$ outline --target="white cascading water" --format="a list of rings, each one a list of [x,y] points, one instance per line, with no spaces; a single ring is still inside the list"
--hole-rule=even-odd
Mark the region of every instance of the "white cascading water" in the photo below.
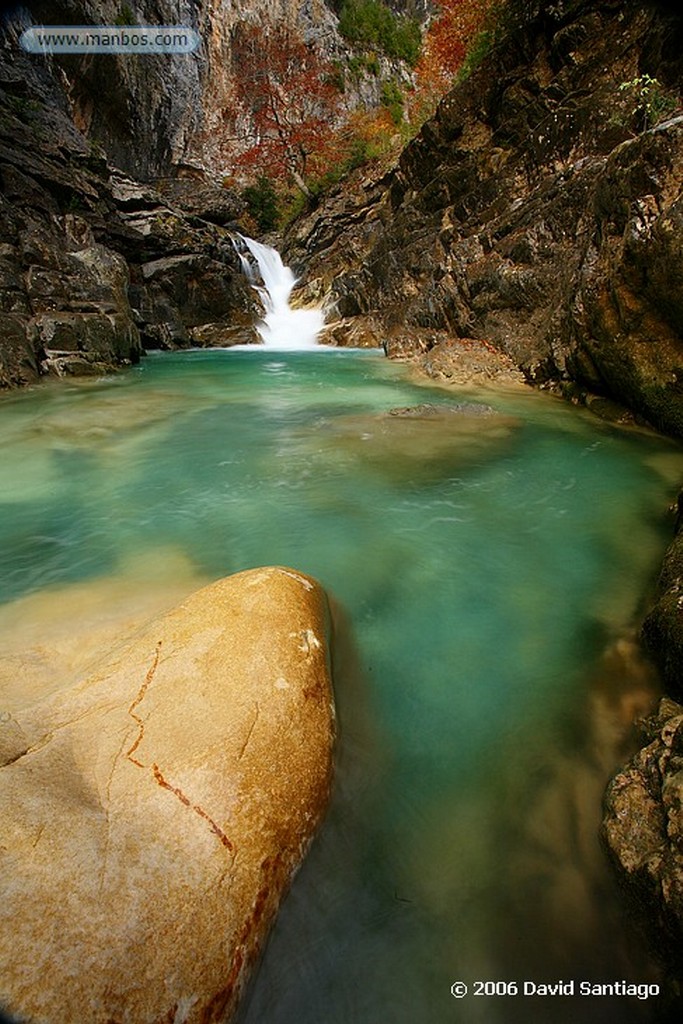
[[[261,297],[265,311],[265,317],[257,327],[266,347],[281,349],[308,349],[316,346],[318,335],[324,324],[324,313],[322,309],[292,309],[289,301],[296,279],[290,268],[285,267],[278,251],[252,239],[242,236],[242,240],[256,262],[263,285],[257,283],[254,268],[246,256],[238,252],[245,273]]]

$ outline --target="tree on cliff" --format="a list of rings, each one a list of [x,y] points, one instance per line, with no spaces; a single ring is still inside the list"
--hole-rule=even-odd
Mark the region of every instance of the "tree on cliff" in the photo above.
[[[239,107],[250,112],[249,123],[245,125],[240,141],[252,142],[249,148],[238,157],[236,165],[292,181],[308,197],[310,193],[305,178],[317,169],[316,160],[322,153],[340,107],[341,96],[333,65],[321,59],[315,51],[287,27],[274,27],[265,32],[262,28],[242,25],[235,35],[232,52],[236,82],[236,99]]]
[[[437,0],[437,14],[430,24],[425,38],[421,57],[416,69],[418,82],[423,85],[433,85],[442,89],[450,85],[454,76],[461,67],[477,33],[482,31],[487,17],[493,9],[501,5],[494,0]]]
[[[432,116],[438,102],[459,77],[465,77],[477,64],[493,41],[497,20],[510,0],[435,0],[435,11],[424,38],[420,58],[415,68],[415,87],[409,102],[409,120],[419,125]]]

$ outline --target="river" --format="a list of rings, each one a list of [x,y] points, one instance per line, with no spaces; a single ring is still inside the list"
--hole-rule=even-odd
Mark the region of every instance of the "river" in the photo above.
[[[597,835],[603,784],[633,743],[632,718],[652,706],[655,689],[629,638],[671,531],[667,510],[683,466],[677,445],[645,431],[619,429],[547,395],[520,389],[460,393],[422,386],[375,351],[271,351],[253,349],[155,355],[116,377],[41,385],[0,402],[2,509],[0,520],[0,619],[2,699],[8,711],[68,681],[121,636],[206,581],[253,566],[284,563],[318,578],[331,596],[336,621],[335,682],[339,724],[337,781],[329,819],[293,887],[240,1016],[241,1024],[408,1024],[468,1022],[655,1020],[656,998],[523,995],[523,985],[594,981],[658,984],[658,975],[621,910]],[[424,403],[437,407],[418,417],[389,413]],[[510,987],[476,993],[476,984],[497,982]],[[455,981],[469,986],[463,998],[450,994]],[[480,407],[448,412],[458,401]]]

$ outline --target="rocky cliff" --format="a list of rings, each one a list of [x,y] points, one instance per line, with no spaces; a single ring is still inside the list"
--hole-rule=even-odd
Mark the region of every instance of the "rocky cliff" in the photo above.
[[[185,26],[198,31],[202,43],[195,53],[133,56],[125,54],[89,55],[56,55],[44,62],[44,70],[51,79],[53,92],[61,96],[77,128],[92,143],[101,146],[114,166],[143,181],[167,173],[173,167],[192,162],[197,169],[209,167],[218,173],[227,158],[220,145],[224,111],[234,102],[234,70],[231,58],[231,40],[237,25],[245,21],[258,24],[277,22],[299,23],[303,32],[329,47],[340,46],[335,17],[322,0],[250,0],[246,3],[227,3],[215,0],[38,0],[13,17],[14,24],[77,25],[138,25]]]
[[[133,57],[128,55],[106,54],[55,55],[45,59],[33,57],[29,64],[40,69],[44,82],[54,97],[59,99],[78,130],[90,143],[103,149],[111,163],[127,173],[142,179],[161,173],[173,163],[182,159],[191,138],[201,122],[201,100],[206,60],[205,52]],[[44,25],[117,25],[123,27],[130,24],[184,25],[197,29],[201,27],[204,5],[190,0],[38,0],[22,6],[10,19],[13,26]],[[4,49],[4,57],[9,56],[11,41]]]
[[[56,70],[51,60],[29,56],[17,45],[21,19],[3,27],[0,71],[0,387],[33,381],[46,372],[91,373],[137,361],[143,349],[207,342],[217,330],[224,339],[226,326],[254,322],[254,295],[244,279],[226,224],[232,223],[243,205],[224,189],[194,183],[191,203],[182,197],[180,181],[168,197],[132,179],[111,164],[103,148],[77,128],[66,92],[55,87]]]
[[[353,76],[345,73],[357,47],[340,33],[338,13],[342,4],[333,0],[161,0],[38,0],[16,7],[11,19],[13,25],[111,25],[123,28],[134,25],[184,26],[196,30],[201,44],[193,53],[135,56],[120,54],[55,55],[41,63],[55,94],[59,95],[79,131],[92,143],[103,148],[112,164],[132,176],[146,181],[175,169],[189,167],[212,174],[219,184],[222,175],[233,173],[235,156],[255,141],[249,100],[236,85],[243,70],[237,59],[236,41],[246,27],[256,27],[263,36],[277,28],[290,30],[318,55],[322,67],[337,65],[342,93],[340,111],[379,104],[383,80],[396,75],[409,81],[409,69],[401,59],[390,60],[379,51],[370,70],[363,61],[356,62]],[[429,5],[425,0],[395,0],[389,5],[399,13],[408,12],[424,21]]]
[[[624,887],[655,952],[674,976],[680,978],[680,952],[683,928],[683,706],[665,697],[656,712],[644,724],[646,746],[612,779],[605,797],[604,838]]]
[[[511,3],[519,18],[468,79],[455,87],[400,158],[396,168],[379,181],[360,181],[354,201],[341,192],[294,227],[286,248],[295,263],[305,252],[310,269],[309,292],[326,298],[342,319],[341,327],[357,338],[363,322],[384,342],[401,334],[403,351],[411,351],[405,328],[412,328],[422,344],[425,330],[484,340],[510,355],[533,383],[568,382],[621,400],[662,430],[683,436],[680,375],[683,371],[683,211],[680,188],[683,158],[680,92],[683,68],[683,24],[665,5],[605,0],[569,0],[552,6]]]

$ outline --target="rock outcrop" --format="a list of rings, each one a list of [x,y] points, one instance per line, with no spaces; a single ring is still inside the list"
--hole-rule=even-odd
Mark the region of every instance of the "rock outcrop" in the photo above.
[[[674,972],[680,973],[680,949],[683,938],[683,707],[666,697],[660,703],[658,711],[644,723],[647,744],[611,782],[606,794],[603,834],[619,874],[640,911],[644,926],[651,932],[656,950]]]
[[[19,10],[0,26],[0,387],[30,383],[43,374],[95,374],[138,361],[145,349],[255,341],[258,300],[244,277],[232,240],[245,206],[233,191],[221,187],[221,177],[208,178],[200,167],[185,166],[188,141],[197,127],[206,75],[206,54],[141,58],[111,55],[95,58],[64,56],[44,58],[22,51],[18,37],[31,19]],[[83,2],[75,4],[36,4],[32,15],[45,23],[118,23],[134,15],[128,4]],[[188,24],[221,16],[211,3],[195,8],[172,0],[136,5],[135,17],[153,24]],[[135,179],[160,175],[159,187]],[[191,177],[167,177],[171,171]]]
[[[683,225],[680,188],[683,166],[683,122],[679,99],[683,71],[681,21],[665,4],[585,0],[554,4],[517,4],[512,0],[511,11],[525,10],[525,21],[505,34],[473,74],[444,98],[436,113],[403,152],[395,169],[379,180],[363,179],[350,195],[340,192],[298,224],[287,239],[286,256],[294,266],[305,251],[312,293],[325,296],[343,319],[371,315],[389,331],[397,327],[448,331],[451,335],[485,340],[508,354],[533,383],[576,381],[583,387],[622,401],[664,431],[683,436],[680,375],[683,370]]]
[[[136,56],[112,53],[97,57],[90,54],[57,54],[41,64],[44,76],[84,137],[104,148],[111,163],[133,177],[147,181],[174,168],[226,173],[225,113],[233,111],[235,70],[231,55],[232,37],[239,23],[293,24],[318,46],[332,50],[341,46],[336,17],[322,0],[254,0],[230,5],[220,0],[130,0],[37,0],[14,13],[13,25],[106,25],[129,31],[133,25],[174,26],[195,30],[201,42],[197,50],[188,53]]]
[[[643,639],[653,659],[658,666],[668,693],[679,700],[683,698],[683,491],[679,496],[675,538],[666,553],[657,583],[656,599],[643,625]]]
[[[18,49],[15,38],[4,52],[0,75],[0,387],[35,381],[43,373],[95,373],[137,361],[144,349],[202,344],[213,330],[212,341],[227,343],[224,328],[250,325],[256,316],[255,295],[245,280],[227,227],[194,213],[185,214],[172,198],[168,202],[155,189],[134,181],[110,165],[101,150],[87,141],[75,128],[43,69]]]
[[[0,1007],[32,1023],[142,1024],[218,1022],[230,1015],[278,906],[324,812],[330,787],[334,715],[328,664],[326,600],[316,582],[288,568],[267,568],[240,573],[204,588],[101,661],[88,680],[22,710],[0,716],[1,790],[0,900],[2,964]]]

